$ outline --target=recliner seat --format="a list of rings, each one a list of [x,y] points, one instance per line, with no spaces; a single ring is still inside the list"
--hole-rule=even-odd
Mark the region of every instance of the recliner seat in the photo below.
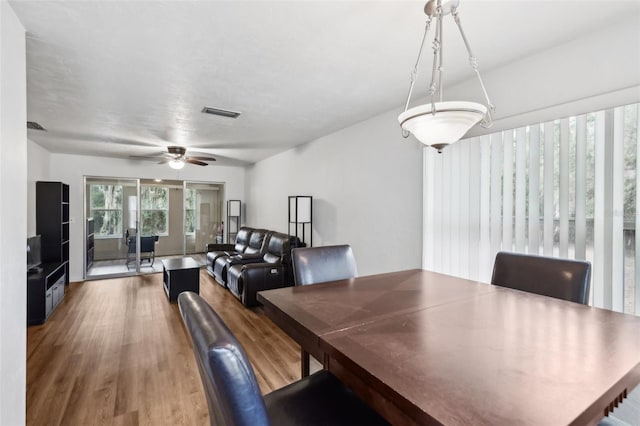
[[[244,253],[249,244],[252,233],[254,229],[249,227],[243,227],[238,230],[236,237],[235,244],[207,244],[206,266],[208,273],[212,276],[214,276],[214,267],[216,259],[222,256],[238,255]]]
[[[227,287],[245,306],[250,307],[257,305],[256,295],[258,291],[273,289],[293,285],[293,278],[290,265],[290,240],[287,235],[279,233],[272,233],[269,238],[266,251],[258,262],[234,262],[234,258],[228,258]]]
[[[269,235],[271,231],[269,231],[262,229],[254,229],[249,240],[248,246],[246,248],[243,253],[235,255],[227,255],[219,256],[214,262],[213,271],[215,280],[224,287],[227,287],[226,281],[227,279],[227,270],[230,263],[229,259],[233,258],[236,263],[240,263],[244,261],[248,261],[261,258],[266,250]]]

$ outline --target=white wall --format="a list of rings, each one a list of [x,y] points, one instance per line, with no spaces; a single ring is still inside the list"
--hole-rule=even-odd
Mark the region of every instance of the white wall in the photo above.
[[[177,171],[172,169],[166,165],[159,165],[154,162],[138,161],[110,158],[51,153],[50,158],[50,181],[61,181],[70,185],[70,281],[81,281],[83,276],[84,239],[84,215],[83,180],[84,176],[135,178],[152,179],[157,178],[169,180],[184,180],[217,183],[226,183],[225,190],[225,199],[244,199],[245,171],[243,167],[221,166],[211,165],[204,167],[186,165],[184,169]]]
[[[26,367],[26,248],[27,226],[26,216],[27,202],[27,181],[26,80],[25,30],[7,2],[1,0],[0,5],[0,237],[0,425],[19,425],[25,423]]]
[[[413,139],[402,139],[396,118],[399,111],[392,111],[375,117],[257,163],[247,171],[247,190],[246,221],[247,225],[287,232],[287,203],[289,195],[313,195],[313,246],[347,243],[353,245],[360,275],[365,275],[421,267],[422,203],[422,146]]]
[[[41,180],[44,181],[49,180],[50,168],[50,153],[39,145],[28,139],[27,146],[27,159],[28,157],[27,169],[27,235],[30,236],[36,235],[35,207],[36,205],[36,182]]]

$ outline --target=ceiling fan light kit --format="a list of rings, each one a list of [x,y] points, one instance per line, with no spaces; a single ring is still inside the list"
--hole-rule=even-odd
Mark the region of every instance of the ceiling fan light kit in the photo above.
[[[178,170],[182,169],[184,167],[185,163],[183,160],[179,159],[173,159],[168,162],[169,166],[173,169]]]
[[[479,72],[478,60],[473,54],[461,25],[458,10],[460,0],[451,0],[443,2],[439,0],[429,0],[426,4],[424,9],[427,19],[424,33],[416,62],[412,71],[409,91],[405,105],[404,112],[399,115],[398,120],[402,129],[402,134],[405,138],[412,134],[421,142],[436,149],[439,153],[448,145],[460,140],[471,128],[480,123],[482,127],[489,128],[492,124],[492,113],[496,110],[490,100]],[[442,80],[443,70],[442,54],[443,50],[442,27],[443,17],[449,14],[453,17],[464,43],[469,56],[469,62],[477,77],[487,105],[474,102],[464,101],[443,101],[443,84]],[[430,27],[435,17],[435,34],[433,42],[433,62],[431,80],[428,92],[430,103],[409,108],[411,98],[418,72],[419,64]]]
[[[163,152],[146,156],[131,156],[129,158],[159,160],[158,164],[168,164],[172,169],[179,170],[183,168],[186,163],[202,166],[208,166],[207,162],[216,161],[216,158],[209,156],[209,154],[201,153],[192,153],[195,155],[187,155],[187,148],[179,146],[167,146],[167,152]]]

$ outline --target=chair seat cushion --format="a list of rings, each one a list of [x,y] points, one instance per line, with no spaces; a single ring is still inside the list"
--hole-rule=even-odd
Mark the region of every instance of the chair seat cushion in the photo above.
[[[264,398],[271,424],[276,425],[385,425],[390,424],[364,403],[329,372],[324,370],[268,394]]]

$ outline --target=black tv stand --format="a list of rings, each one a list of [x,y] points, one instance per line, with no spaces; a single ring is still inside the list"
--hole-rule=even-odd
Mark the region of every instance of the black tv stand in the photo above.
[[[42,324],[47,320],[64,297],[68,262],[50,262],[42,264],[40,267],[30,269],[27,274],[27,325]]]

